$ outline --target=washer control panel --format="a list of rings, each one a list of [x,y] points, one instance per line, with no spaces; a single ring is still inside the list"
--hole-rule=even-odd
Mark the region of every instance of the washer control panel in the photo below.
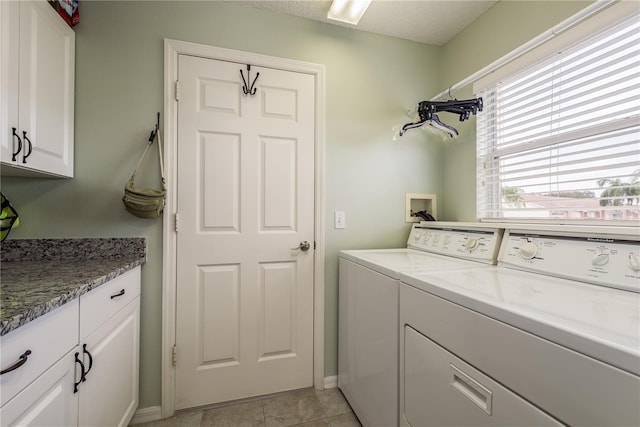
[[[627,236],[570,235],[564,236],[544,235],[508,230],[504,237],[499,257],[500,265],[537,272],[544,274],[572,279],[605,286],[640,292],[640,237]]]
[[[426,221],[412,227],[407,244],[409,248],[415,249],[438,254],[493,264],[497,263],[497,256],[502,234],[502,230],[490,228],[483,229],[442,227],[431,225]]]

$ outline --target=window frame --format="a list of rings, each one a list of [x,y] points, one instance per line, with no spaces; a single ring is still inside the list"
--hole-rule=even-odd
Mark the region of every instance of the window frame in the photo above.
[[[487,177],[500,178],[498,173],[493,175],[483,172],[487,169],[496,170],[500,165],[500,157],[494,153],[503,151],[507,152],[524,153],[531,150],[532,146],[522,142],[518,148],[498,148],[497,135],[497,107],[492,98],[498,97],[498,88],[502,81],[508,81],[515,76],[521,76],[528,72],[533,73],[541,67],[552,62],[559,62],[556,49],[550,55],[550,48],[542,49],[543,57],[538,51],[531,54],[538,57],[534,60],[526,54],[520,61],[524,66],[514,70],[512,64],[508,64],[509,72],[498,70],[500,79],[490,76],[474,84],[474,91],[477,96],[489,97],[484,102],[485,108],[477,120],[476,134],[478,147],[476,154],[477,169],[476,174],[477,181],[476,206],[476,215],[478,220],[485,222],[558,223],[577,223],[583,224],[639,226],[635,218],[625,220],[611,219],[565,218],[553,218],[551,208],[546,219],[529,216],[504,216],[504,203],[499,178],[487,182]],[[626,22],[637,22],[640,18],[640,14],[634,13],[612,22],[608,21],[594,28],[593,22],[581,29],[582,36],[578,37],[575,30],[570,34],[562,51],[571,49],[584,43],[585,38],[602,37],[614,27],[622,25]],[[583,137],[602,134],[604,130],[624,129],[633,126],[640,125],[640,112],[625,119],[558,135],[556,144],[577,139],[569,136]],[[539,146],[552,149],[554,136],[543,137]],[[486,135],[492,135],[493,142],[485,146],[482,139]],[[636,206],[632,211],[640,210],[640,202]],[[483,148],[487,148],[486,154],[479,151]],[[640,145],[640,130],[637,141]],[[633,142],[629,143],[632,148],[636,137]],[[640,161],[637,169],[640,170]]]

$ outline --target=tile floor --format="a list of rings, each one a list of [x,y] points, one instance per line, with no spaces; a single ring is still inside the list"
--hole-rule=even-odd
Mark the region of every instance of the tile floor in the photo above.
[[[179,412],[173,417],[163,420],[137,424],[137,427],[268,427],[294,426],[317,427],[362,427],[339,389],[333,388],[322,391],[307,389],[290,393],[267,397],[262,399],[215,408]]]

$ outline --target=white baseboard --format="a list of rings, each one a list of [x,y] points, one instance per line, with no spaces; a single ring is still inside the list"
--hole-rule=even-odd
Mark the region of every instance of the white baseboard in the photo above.
[[[130,425],[137,424],[145,423],[146,422],[160,420],[161,418],[161,406],[152,406],[154,407],[140,408],[134,413],[131,422],[130,420]]]
[[[139,424],[147,422],[160,420],[162,411],[160,406],[152,406],[154,407],[139,408],[135,413],[129,425]],[[338,385],[338,376],[329,376],[324,378],[324,389],[336,388]]]
[[[338,385],[338,377],[336,376],[327,376],[329,377],[324,377],[324,387],[325,389],[332,388],[336,388]]]

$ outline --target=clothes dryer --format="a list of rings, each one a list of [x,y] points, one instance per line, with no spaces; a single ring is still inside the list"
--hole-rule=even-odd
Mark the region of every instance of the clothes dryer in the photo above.
[[[405,426],[438,425],[640,425],[640,252],[640,237],[635,229],[565,229],[507,229],[502,242],[498,266],[481,269],[464,269],[447,272],[416,272],[400,275],[400,425]]]
[[[398,424],[399,379],[398,375],[399,333],[399,277],[402,272],[435,271],[486,268],[495,263],[502,231],[494,227],[484,227],[477,224],[422,222],[411,229],[406,248],[390,249],[346,250],[339,252],[339,349],[338,384],[363,426],[393,426]]]

